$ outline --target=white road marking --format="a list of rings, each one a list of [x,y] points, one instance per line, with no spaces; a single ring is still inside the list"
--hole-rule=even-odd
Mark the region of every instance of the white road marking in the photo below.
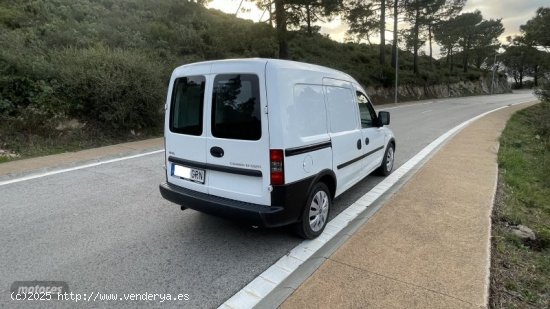
[[[425,114],[430,112],[434,110],[431,109],[429,110],[428,110],[421,112],[421,114]]]
[[[30,175],[1,182],[0,181],[0,186],[26,181],[30,180],[44,177],[77,170],[98,166],[111,163],[137,158],[159,153],[164,152],[164,148],[160,150],[158,150],[139,154],[117,158],[103,161],[82,165],[70,168],[62,169],[38,174]]]
[[[434,102],[429,101],[431,102],[418,103],[414,103],[408,104],[403,105],[395,104],[395,106],[386,107],[382,106],[375,106],[376,110],[387,111],[387,110],[391,110],[399,108],[404,108],[414,106],[426,105],[434,103]]]
[[[332,220],[328,223],[323,233],[317,238],[313,240],[305,240],[276,262],[246,286],[221,305],[218,309],[239,309],[252,308],[258,304],[263,298],[278,287],[280,283],[290,276],[302,264],[312,256],[325,244],[335,236],[360,214],[364,211],[375,201],[394,185],[406,174],[444,142],[456,133],[476,120],[496,111],[512,106],[535,101],[531,99],[529,100],[497,108],[481,114],[458,125],[441,135],[368,192],[347,208]],[[259,283],[263,282],[260,278],[269,281],[270,285],[259,287]],[[289,259],[295,260],[295,263],[288,263]]]

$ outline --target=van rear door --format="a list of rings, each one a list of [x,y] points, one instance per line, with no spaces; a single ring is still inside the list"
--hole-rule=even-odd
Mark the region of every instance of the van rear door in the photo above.
[[[269,205],[271,201],[268,189],[270,180],[269,141],[268,121],[266,111],[267,106],[264,76],[265,64],[253,63],[251,68],[244,65],[237,66],[222,63],[213,67],[211,101],[206,112],[208,116],[207,125],[206,159],[209,169],[207,173],[208,189],[210,194],[227,198],[256,204]],[[241,73],[245,69],[252,73]]]
[[[207,133],[205,126],[206,118],[204,114],[206,95],[208,91],[208,76],[204,74],[193,74],[196,72],[187,72],[190,74],[177,77],[170,84],[171,93],[167,100],[168,109],[165,121],[165,129],[167,181],[182,187],[204,193],[208,193],[206,177],[204,166],[206,162],[206,137]]]

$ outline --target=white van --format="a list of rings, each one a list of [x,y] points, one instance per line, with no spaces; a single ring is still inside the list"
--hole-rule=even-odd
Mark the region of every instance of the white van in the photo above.
[[[327,222],[332,200],[375,170],[384,175],[390,174],[393,168],[395,141],[392,131],[386,127],[390,121],[389,112],[380,112],[377,116],[364,89],[349,75],[329,68],[298,62],[269,59],[242,59],[204,62],[181,66],[174,70],[170,81],[166,104],[165,135],[166,182],[159,185],[161,194],[166,199],[181,205],[182,209],[189,208],[203,212],[232,218],[267,227],[295,224],[300,235],[306,238],[314,238],[322,232]]]

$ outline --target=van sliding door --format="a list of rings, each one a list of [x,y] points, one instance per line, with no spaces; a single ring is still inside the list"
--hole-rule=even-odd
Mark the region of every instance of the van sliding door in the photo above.
[[[353,86],[348,82],[324,78],[324,89],[330,128],[329,133],[331,137],[333,154],[333,169],[336,175],[338,184],[336,195],[346,190],[362,178],[360,171],[364,166],[364,160],[361,159],[364,152],[364,148],[361,142],[362,136],[358,119],[358,112],[354,97]]]

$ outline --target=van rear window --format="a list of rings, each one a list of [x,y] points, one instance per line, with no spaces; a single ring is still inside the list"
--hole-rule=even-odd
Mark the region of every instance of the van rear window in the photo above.
[[[202,135],[203,129],[203,113],[205,85],[205,76],[190,76],[176,79],[173,90],[172,96],[170,122],[170,130],[176,133],[199,136]]]
[[[259,81],[258,76],[251,74],[223,74],[215,76],[212,103],[212,133],[214,137],[222,138],[248,140],[257,140],[261,138],[261,111],[259,85]]]

